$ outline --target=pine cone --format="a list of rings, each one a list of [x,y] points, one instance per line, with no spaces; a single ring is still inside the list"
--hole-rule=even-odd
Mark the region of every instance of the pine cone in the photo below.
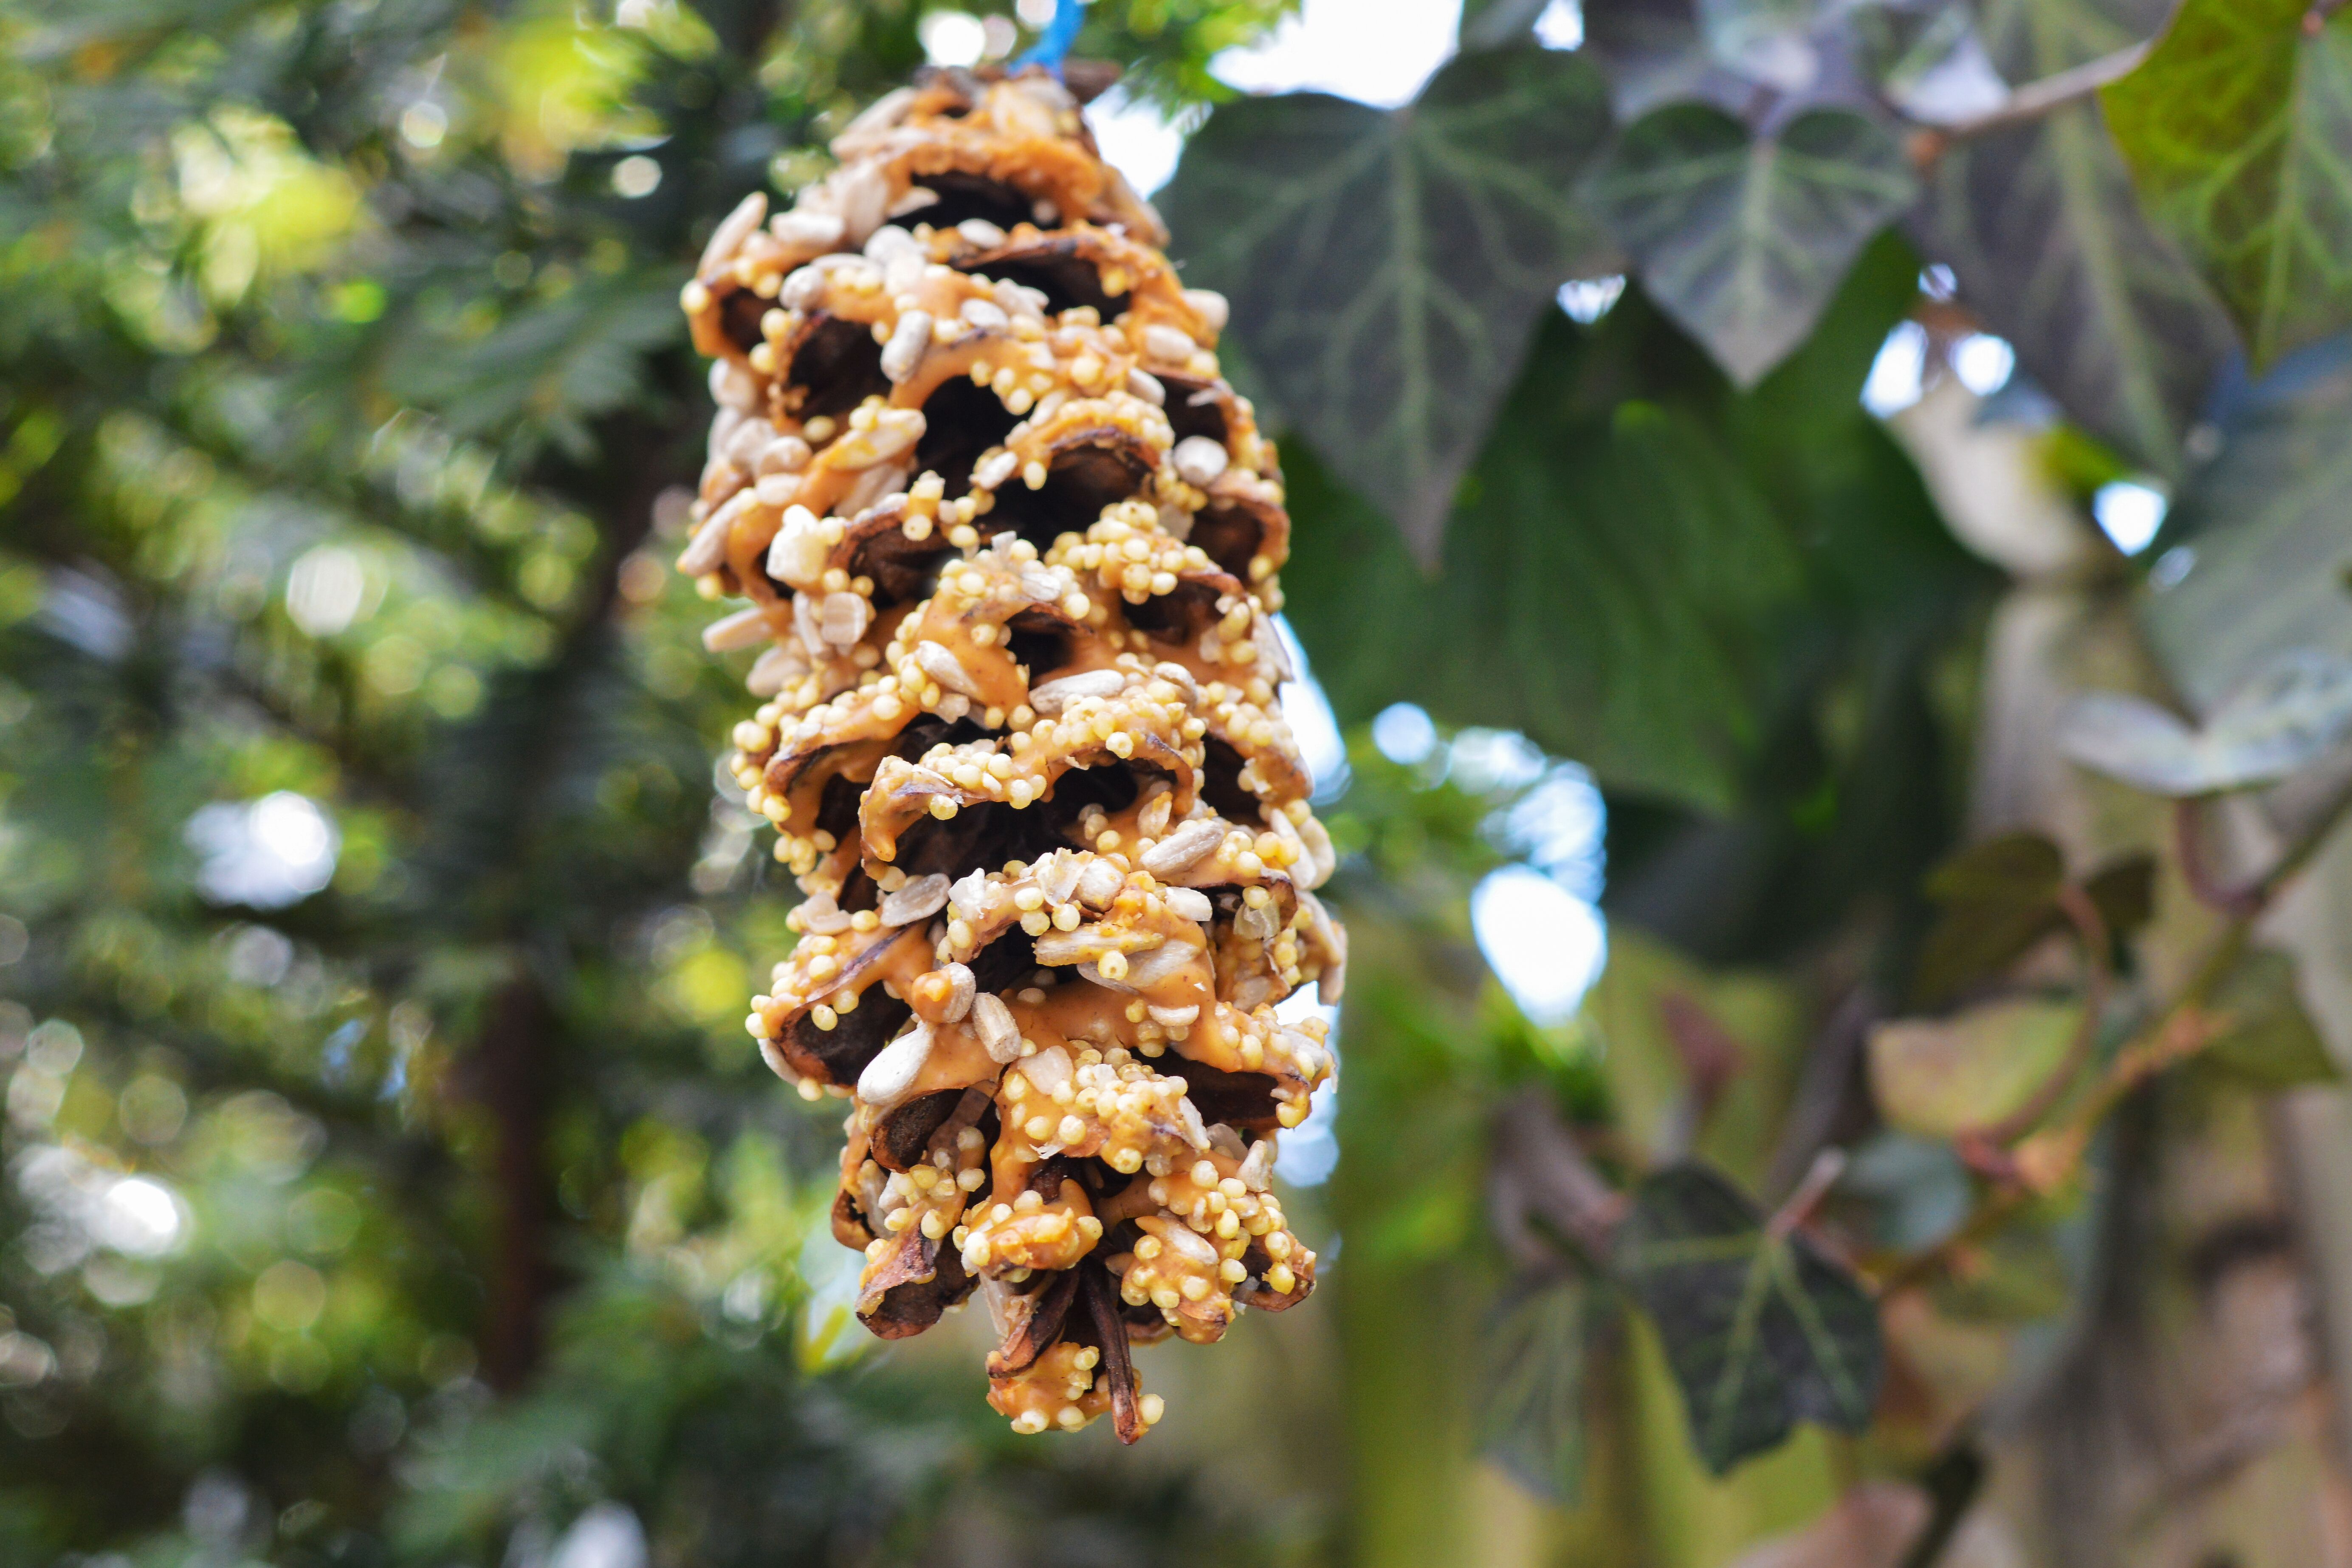
[[[1283,1310],[1311,1290],[1315,1267],[1268,1188],[1277,1128],[1297,1125],[1333,1065],[1320,1026],[1282,1024],[1273,1005],[1310,981],[1337,998],[1345,938],[1313,895],[1333,861],[1276,693],[1289,671],[1274,626],[1289,530],[1275,450],[1218,369],[1223,299],[1180,286],[1157,215],[1099,157],[1073,98],[1046,73],[934,72],[873,106],[833,143],[842,165],[772,221],[757,194],[720,225],[683,298],[719,405],[682,569],[709,595],[751,601],[706,632],[711,650],[761,648],[748,683],[766,701],[734,731],[731,770],[807,897],[790,918],[801,938],[747,1019],[768,1063],[808,1097],[855,1094],[833,1229],[866,1254],[858,1315],[880,1337],[918,1334],[979,1288],[1003,1342],[988,1359],[992,1405],[1023,1432],[1080,1427],[1108,1408],[1122,1440],[1136,1441],[1161,1408],[1140,1392],[1129,1348],[1169,1334],[1213,1342],[1244,1306]]]

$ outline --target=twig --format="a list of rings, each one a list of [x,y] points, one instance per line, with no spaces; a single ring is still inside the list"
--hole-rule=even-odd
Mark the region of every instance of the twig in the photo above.
[[[1915,135],[1910,149],[1914,163],[1923,168],[1934,164],[1952,143],[2001,132],[2041,120],[2056,110],[2091,98],[2106,86],[2128,75],[2144,61],[2154,44],[2149,39],[2016,89],[2000,107],[1979,115],[1941,125],[1925,128]]]
[[[2023,1105],[1996,1123],[1973,1131],[1974,1137],[1991,1146],[2006,1145],[2031,1130],[2048,1115],[2091,1059],[2113,989],[2109,931],[2097,907],[2080,886],[2070,882],[2061,887],[2056,900],[2075,930],[2088,973],[2084,1015],[2063,1059]]]
[[[1764,1230],[1773,1242],[1782,1241],[1806,1224],[1848,1166],[1848,1156],[1843,1149],[1824,1148],[1817,1154],[1803,1181],[1776,1212],[1768,1220]]]

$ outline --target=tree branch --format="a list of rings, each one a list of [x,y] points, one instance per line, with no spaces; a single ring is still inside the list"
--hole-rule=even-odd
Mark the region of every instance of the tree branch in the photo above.
[[[1981,137],[2036,121],[2061,109],[2088,100],[2105,87],[2128,75],[2145,60],[2154,45],[2152,38],[2016,89],[2000,108],[1944,125],[1924,128],[1914,136],[1910,151],[1914,163],[1923,168],[1933,165],[1954,142]]]

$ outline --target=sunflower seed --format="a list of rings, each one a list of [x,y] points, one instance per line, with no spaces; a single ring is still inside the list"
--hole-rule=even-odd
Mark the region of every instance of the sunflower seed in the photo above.
[[[903,384],[914,374],[929,347],[935,321],[929,311],[916,310],[904,312],[881,353],[880,366],[885,375],[894,384]]]
[[[1030,693],[1030,705],[1040,716],[1052,717],[1060,714],[1072,703],[1084,699],[1114,697],[1124,689],[1126,678],[1120,671],[1106,669],[1088,671],[1047,681],[1033,687]]]
[[[805,211],[793,211],[778,216],[770,222],[770,231],[779,241],[795,248],[813,247],[823,250],[838,244],[843,237],[844,223],[837,214]]]
[[[756,605],[736,612],[707,626],[701,637],[707,650],[713,653],[730,651],[754,647],[770,639],[771,631],[766,613]]]
[[[1213,906],[1205,893],[1192,889],[1170,888],[1163,890],[1162,897],[1170,910],[1182,917],[1199,923],[1205,923],[1213,918]]]
[[[868,1063],[857,1080],[856,1099],[870,1106],[887,1110],[906,1098],[929,1059],[934,1039],[929,1026],[918,1020],[909,1031],[889,1043]]]
[[[972,998],[971,1013],[972,1028],[992,1060],[1000,1064],[1010,1063],[1019,1057],[1021,1040],[1017,1026],[1006,1004],[995,994],[981,994]]]
[[[1215,850],[1224,838],[1225,825],[1216,818],[1201,818],[1185,823],[1141,856],[1140,867],[1156,878],[1164,878],[1182,871]]]
[[[908,881],[897,890],[887,895],[880,900],[877,912],[881,924],[894,928],[911,924],[933,915],[947,905],[950,885],[950,879],[942,873],[932,873]]]
[[[819,623],[823,640],[845,650],[855,645],[864,634],[873,616],[871,602],[857,594],[844,591],[826,594],[820,607]]]
[[[713,232],[702,254],[697,268],[698,275],[708,273],[719,264],[731,258],[746,238],[757,228],[766,215],[767,197],[764,192],[755,191],[744,198]]]
[[[1230,306],[1226,297],[1216,291],[1204,289],[1189,289],[1182,291],[1184,300],[1202,320],[1212,332],[1222,332],[1230,321]]]
[[[1129,394],[1156,406],[1164,406],[1166,400],[1165,385],[1156,377],[1139,368],[1130,369],[1125,385]]]
[[[916,663],[924,675],[945,689],[975,698],[982,695],[971,674],[950,649],[936,641],[927,639],[918,642],[913,653]]]

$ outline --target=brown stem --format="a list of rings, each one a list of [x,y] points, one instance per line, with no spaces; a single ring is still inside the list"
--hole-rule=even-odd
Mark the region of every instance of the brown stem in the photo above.
[[[2097,907],[2080,886],[2070,882],[2060,888],[2057,902],[2076,931],[2086,967],[2087,978],[2083,1016],[2063,1059],[2022,1106],[1999,1121],[1973,1131],[1973,1138],[1996,1148],[2009,1143],[2042,1122],[2091,1060],[2113,990],[2109,931]]]
[[[2219,879],[2207,854],[2204,841],[2201,797],[2185,797],[2175,801],[2173,817],[2176,853],[2186,882],[2193,897],[2205,906],[2228,914],[2242,914],[2251,889],[2230,889]]]
[[[2142,42],[2019,88],[1998,108],[1967,119],[1918,131],[1912,139],[1910,153],[1915,163],[1923,168],[1933,165],[1953,143],[2032,123],[2061,109],[2085,100],[2137,68],[2151,51],[2153,40]]]
[[[1847,1168],[1848,1157],[1843,1150],[1832,1147],[1823,1149],[1816,1155],[1810,1170],[1792,1194],[1768,1220],[1765,1228],[1767,1236],[1775,1242],[1781,1241],[1805,1225]]]

